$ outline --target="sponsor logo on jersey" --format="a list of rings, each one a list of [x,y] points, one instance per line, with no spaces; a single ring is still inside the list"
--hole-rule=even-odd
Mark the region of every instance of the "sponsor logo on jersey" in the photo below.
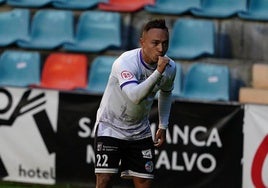
[[[142,152],[143,158],[150,159],[152,159],[152,153],[151,149],[147,149],[149,150],[143,150]]]

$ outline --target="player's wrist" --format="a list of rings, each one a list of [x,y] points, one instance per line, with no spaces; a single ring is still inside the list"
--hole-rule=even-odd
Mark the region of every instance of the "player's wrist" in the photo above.
[[[166,130],[168,127],[168,125],[159,124],[158,128],[164,130]]]

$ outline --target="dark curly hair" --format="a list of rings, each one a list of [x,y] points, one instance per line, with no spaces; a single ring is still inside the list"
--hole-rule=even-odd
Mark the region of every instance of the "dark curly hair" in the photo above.
[[[151,29],[155,28],[164,29],[168,31],[168,26],[167,28],[166,23],[164,19],[153,19],[155,20],[151,20],[144,25],[142,32],[146,32],[150,30]]]

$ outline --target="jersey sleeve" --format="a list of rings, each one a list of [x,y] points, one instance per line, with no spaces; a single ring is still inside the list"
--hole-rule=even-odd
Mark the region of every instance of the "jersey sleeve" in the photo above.
[[[176,74],[176,65],[174,61],[171,61],[169,66],[167,68],[165,73],[164,74],[166,79],[164,80],[165,82],[163,86],[160,91],[158,100],[159,116],[159,128],[163,129],[167,129],[169,123],[169,119],[172,101],[172,92],[174,85],[174,81]]]
[[[134,66],[135,64],[128,63],[127,67],[125,64],[119,61],[115,63],[116,75],[119,81],[119,84],[122,90],[127,96],[134,104],[138,104],[149,95],[152,91],[154,87],[161,78],[163,76],[156,70],[145,80],[143,82],[139,83],[137,78],[136,77],[138,74],[139,68]]]
[[[119,82],[121,89],[126,85],[133,83],[139,84],[138,83],[138,81],[136,77],[137,73],[136,74],[135,66],[129,62],[124,62],[124,60],[119,60],[115,62],[115,75],[117,78]]]

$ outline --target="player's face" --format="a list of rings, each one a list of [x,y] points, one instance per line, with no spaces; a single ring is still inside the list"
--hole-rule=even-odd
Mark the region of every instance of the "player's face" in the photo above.
[[[145,62],[151,64],[157,63],[159,55],[160,56],[164,56],[166,53],[168,49],[169,41],[169,36],[168,31],[164,29],[154,28],[152,30],[151,28],[148,32],[144,32],[140,40],[140,42],[142,49],[142,55]]]

